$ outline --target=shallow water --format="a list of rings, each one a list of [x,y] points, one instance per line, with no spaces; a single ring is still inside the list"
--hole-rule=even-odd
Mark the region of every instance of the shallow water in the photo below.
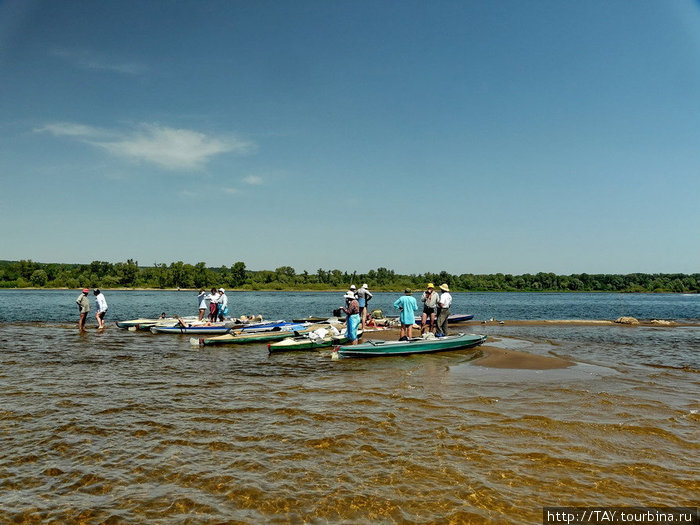
[[[80,335],[75,327],[74,292],[35,292],[39,305],[23,318],[11,308],[18,295],[0,293],[0,523],[537,523],[544,505],[697,505],[700,488],[700,403],[699,328],[561,327],[480,326],[502,347],[572,359],[577,365],[559,370],[488,369],[470,364],[481,349],[403,358],[331,360],[327,351],[268,355],[265,345],[193,348],[186,337],[122,331],[112,326]],[[250,311],[271,318],[316,315],[335,302],[329,294],[240,294],[234,303],[250,303]],[[167,305],[169,312],[195,302],[187,295],[159,292],[107,292],[111,319],[139,317]],[[534,303],[550,318],[570,317],[560,302],[584,301],[573,309],[588,310],[583,296],[556,297],[548,315],[541,296],[489,297],[480,303],[469,293],[476,318],[490,318],[497,311],[531,311]],[[693,319],[693,304],[672,310],[676,297],[647,296],[638,308],[652,317]],[[607,314],[613,314],[616,298],[610,298]]]

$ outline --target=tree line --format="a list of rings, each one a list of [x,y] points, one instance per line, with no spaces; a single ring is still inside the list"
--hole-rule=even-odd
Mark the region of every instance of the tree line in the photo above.
[[[291,266],[283,266],[273,270],[248,270],[244,262],[238,261],[229,266],[208,267],[204,261],[193,265],[179,261],[168,264],[156,263],[151,266],[140,266],[137,261],[129,260],[115,263],[96,261],[86,264],[41,263],[30,260],[0,261],[0,288],[130,288],[191,289],[217,287],[245,290],[302,290],[317,291],[346,289],[349,285],[367,283],[374,291],[394,291],[410,288],[416,290],[423,289],[428,282],[447,283],[453,291],[534,291],[557,292],[655,292],[700,293],[700,274],[583,274],[560,275],[545,273],[515,275],[498,273],[494,274],[475,274],[467,273],[456,275],[446,272],[403,275],[382,267],[364,273],[318,269],[314,274],[306,271],[298,273]]]

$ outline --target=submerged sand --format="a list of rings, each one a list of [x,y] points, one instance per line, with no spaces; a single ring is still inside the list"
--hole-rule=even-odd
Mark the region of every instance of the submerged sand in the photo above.
[[[574,365],[575,363],[558,357],[537,355],[522,351],[500,348],[486,344],[472,349],[479,354],[470,363],[474,365],[493,368],[535,370],[545,370],[566,368]],[[400,332],[397,328],[388,328],[375,331],[365,331],[362,340],[398,340]],[[413,336],[420,336],[420,329],[414,329]],[[491,338],[488,340],[496,342],[499,338]]]

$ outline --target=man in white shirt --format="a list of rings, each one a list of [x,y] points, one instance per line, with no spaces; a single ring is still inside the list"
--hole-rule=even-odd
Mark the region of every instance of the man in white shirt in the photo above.
[[[450,314],[449,309],[453,298],[449,292],[449,286],[444,282],[440,287],[441,293],[437,304],[438,310],[436,336],[441,337],[448,335],[447,328],[448,322],[448,318]]]
[[[94,289],[94,294],[96,301],[97,306],[97,310],[96,317],[98,325],[98,329],[104,329],[105,325],[104,320],[108,307],[106,300],[104,296],[99,289]]]

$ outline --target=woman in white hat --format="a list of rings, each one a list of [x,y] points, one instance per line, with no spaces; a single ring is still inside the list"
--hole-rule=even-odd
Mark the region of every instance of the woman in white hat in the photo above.
[[[218,317],[219,321],[224,322],[229,313],[228,304],[228,299],[223,288],[218,289],[219,294],[218,307]]]
[[[447,335],[448,318],[450,313],[449,309],[453,298],[449,292],[449,286],[444,282],[440,287],[441,292],[438,302],[438,312],[437,321],[436,336],[441,337]]]
[[[347,317],[346,324],[346,336],[352,345],[358,344],[357,335],[357,331],[360,320],[360,316],[359,314],[360,310],[358,301],[354,293],[349,291],[343,296],[347,305],[341,308]]]

